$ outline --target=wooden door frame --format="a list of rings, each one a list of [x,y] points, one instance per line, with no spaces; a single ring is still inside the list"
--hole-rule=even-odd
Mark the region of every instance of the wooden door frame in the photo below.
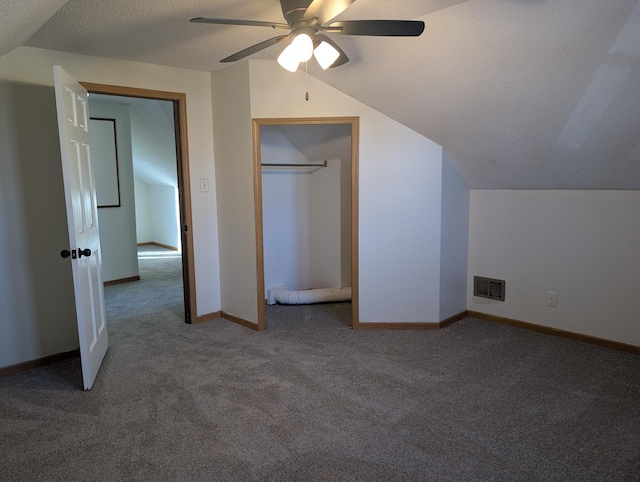
[[[264,268],[263,213],[260,131],[261,126],[346,124],[351,126],[351,277],[352,299],[352,329],[359,328],[358,250],[358,216],[359,184],[358,180],[359,172],[359,117],[315,117],[311,118],[252,118],[253,163],[256,243],[258,324],[256,329],[261,330],[266,329],[264,295],[265,291]]]
[[[147,99],[171,101],[174,106],[174,120],[179,201],[181,238],[182,246],[182,261],[185,319],[186,324],[197,322],[196,286],[195,278],[191,199],[189,165],[187,127],[186,102],[186,93],[180,93],[85,82],[79,82],[90,94],[99,94],[141,98]]]

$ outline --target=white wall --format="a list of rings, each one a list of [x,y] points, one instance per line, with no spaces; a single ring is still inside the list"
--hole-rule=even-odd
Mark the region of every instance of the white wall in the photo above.
[[[440,321],[466,311],[469,232],[469,214],[470,192],[466,183],[447,153],[443,151],[442,178],[442,199],[440,285]]]
[[[151,211],[149,185],[134,174],[135,211],[136,219],[136,224],[137,244],[153,242],[153,236],[151,222]]]
[[[172,186],[159,186],[151,185],[149,189],[151,209],[152,240],[157,243],[174,248],[180,249],[180,239],[178,209],[177,198],[178,194],[176,188]]]
[[[115,119],[119,184],[120,194],[120,207],[106,207],[98,209],[98,215],[100,234],[100,244],[102,252],[102,278],[104,282],[134,277],[139,275],[137,255],[137,248],[134,187],[131,136],[130,110],[128,105],[102,102],[91,98],[89,104],[90,117]]]
[[[288,171],[278,172],[264,170],[263,175],[263,227],[265,276],[265,290],[283,285],[292,290],[302,290],[311,288],[310,241],[309,208],[309,177],[306,173]]]
[[[640,346],[640,325],[638,321],[638,294],[640,290],[640,191],[483,191],[471,190],[468,288],[468,309],[629,344]],[[506,300],[502,302],[474,297],[472,287],[474,275],[506,280]],[[557,308],[546,306],[547,291],[557,291]]]
[[[360,322],[439,322],[440,306],[440,256],[442,148],[437,144],[312,77],[308,79],[310,100],[305,102],[305,76],[303,72],[292,74],[285,71],[275,62],[251,60],[249,64],[250,74],[251,116],[256,118],[297,117],[360,116],[359,238],[359,256]],[[244,154],[238,160],[248,172],[251,162],[250,151],[242,147]],[[244,136],[236,141],[250,145],[250,137]],[[246,271],[255,273],[255,263]],[[247,263],[254,262],[247,251]]]
[[[70,249],[67,226],[54,93],[54,88],[0,80],[0,368],[54,354],[70,351],[79,348],[70,259],[60,258],[60,250]]]
[[[180,239],[177,188],[170,186],[163,186],[149,185],[138,177],[134,175],[135,187],[135,202],[137,237],[137,244],[155,242],[181,250],[181,243]]]
[[[340,192],[341,208],[341,280],[340,287],[350,287],[352,283],[352,274],[351,238],[352,186],[352,165],[351,160],[341,159],[341,166],[340,182],[341,186]]]
[[[310,178],[308,170],[296,168],[262,168],[263,234],[264,265],[265,277],[265,290],[283,285],[292,290],[303,290],[311,288],[311,246],[310,217]],[[291,144],[285,136],[275,127],[263,126],[261,130],[261,163],[287,163],[300,164],[309,162],[307,158]]]
[[[219,228],[221,303],[222,310],[231,315],[256,323],[258,319],[257,300],[256,246],[251,123],[249,77],[249,68],[245,61],[211,74],[211,90],[213,94],[213,131],[215,151],[216,184]]]
[[[32,84],[53,85],[53,64],[59,64],[78,80],[90,82],[175,92],[185,92],[187,97],[187,110],[188,144],[190,168],[190,183],[192,198],[194,251],[197,304],[197,315],[203,315],[220,310],[220,295],[216,195],[216,188],[213,159],[211,83],[209,73],[175,68],[25,47],[20,47],[0,58],[0,79],[15,80]],[[210,182],[210,193],[200,193],[199,178],[208,178]]]
[[[135,209],[142,219],[137,220],[137,225],[143,232],[137,236],[138,243],[155,242],[179,249],[181,244],[177,200],[177,165],[175,140],[174,107],[172,101],[147,99],[129,99],[131,112],[131,133],[133,160],[133,171],[136,178],[135,185],[140,192],[136,192],[136,202],[140,201],[143,204]],[[116,97],[115,102],[120,102],[121,98]]]
[[[337,159],[327,160],[327,167],[311,171],[308,175],[310,179],[309,203],[310,239],[311,288],[337,288],[342,287],[342,272],[341,193],[341,160]]]

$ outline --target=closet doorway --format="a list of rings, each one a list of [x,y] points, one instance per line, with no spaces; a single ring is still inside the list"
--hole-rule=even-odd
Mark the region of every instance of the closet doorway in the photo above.
[[[268,290],[282,286],[304,293],[306,289],[351,287],[351,327],[355,329],[359,327],[358,292],[358,181],[359,117],[333,117],[329,118],[283,118],[253,119],[253,140],[258,310],[258,330],[266,329],[265,308]]]

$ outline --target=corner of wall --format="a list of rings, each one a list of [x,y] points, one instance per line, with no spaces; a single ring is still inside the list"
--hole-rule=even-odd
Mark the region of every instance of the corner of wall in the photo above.
[[[71,264],[59,256],[60,250],[68,246],[69,241],[56,114],[55,94],[52,87],[26,83],[0,80],[0,336],[0,368],[76,349],[78,342]]]
[[[443,148],[442,155],[442,199],[440,269],[440,321],[465,311],[467,306],[467,288],[469,223],[470,189],[447,152]]]
[[[226,313],[253,323],[258,321],[258,305],[256,257],[255,212],[250,91],[249,64],[245,61],[215,72],[211,75],[211,86],[213,101],[213,128],[217,206],[218,211],[221,309]]]

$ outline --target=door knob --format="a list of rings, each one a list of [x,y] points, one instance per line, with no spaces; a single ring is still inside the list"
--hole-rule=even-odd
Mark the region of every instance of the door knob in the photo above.
[[[88,248],[87,248],[83,250],[79,248],[78,251],[78,258],[80,258],[84,256],[87,257],[91,256],[92,253],[90,249]]]
[[[66,250],[62,250],[60,254],[62,258],[66,258],[70,257],[71,254],[70,251],[65,249]]]

